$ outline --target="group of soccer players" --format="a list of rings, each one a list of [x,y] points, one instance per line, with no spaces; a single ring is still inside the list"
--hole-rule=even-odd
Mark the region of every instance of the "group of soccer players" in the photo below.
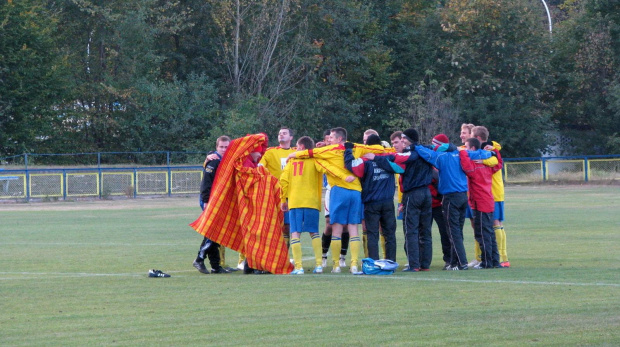
[[[398,177],[398,212],[403,220],[405,239],[404,247],[408,262],[402,270],[409,272],[428,271],[432,260],[432,245],[431,228],[434,217],[440,232],[445,270],[458,270],[509,267],[503,229],[503,183],[501,173],[502,163],[499,143],[488,141],[488,129],[463,123],[461,134],[462,148],[451,144],[445,134],[434,136],[431,146],[420,145],[417,131],[411,128],[393,133],[390,137],[392,147],[380,139],[377,132],[371,129],[364,132],[364,144],[348,142],[345,128],[334,128],[327,131],[323,140],[315,144],[312,138],[302,135],[292,147],[294,135],[291,129],[284,127],[279,130],[278,137],[279,146],[268,148],[258,163],[279,179],[281,190],[281,209],[284,215],[283,235],[292,252],[294,267],[292,274],[304,274],[300,235],[309,232],[315,261],[312,273],[322,273],[327,265],[327,253],[330,248],[333,262],[331,272],[340,273],[346,264],[344,256],[350,248],[350,273],[360,273],[359,255],[363,246],[365,258],[380,259],[378,242],[383,246],[382,258],[396,261],[396,211],[394,207],[395,177]],[[194,265],[201,273],[209,273],[204,264],[205,255],[209,257],[213,273],[224,273],[236,270],[225,265],[223,248],[204,239]],[[208,203],[208,187],[230,140],[224,136],[217,139],[217,151],[207,157],[201,190],[201,202]],[[468,264],[463,242],[463,225],[466,217],[471,218],[476,242],[475,260]],[[319,221],[325,187],[324,205],[326,227],[321,237],[319,230]],[[362,224],[363,238],[359,235],[358,224]],[[240,254],[240,269],[243,258]]]

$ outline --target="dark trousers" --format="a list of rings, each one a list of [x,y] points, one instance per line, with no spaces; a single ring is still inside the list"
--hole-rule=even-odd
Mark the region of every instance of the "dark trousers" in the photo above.
[[[463,229],[465,217],[465,212],[467,204],[467,193],[465,192],[444,194],[442,204],[444,216],[448,232],[447,233],[450,239],[451,249],[451,266],[464,266],[468,263],[463,242]]]
[[[481,266],[484,268],[491,268],[499,265],[499,256],[495,234],[493,227],[493,212],[488,213],[475,210],[472,210],[474,218],[474,236],[480,247],[481,251]]]
[[[432,216],[432,202],[429,188],[426,186],[413,189],[407,192],[403,196],[404,213],[405,237],[405,244],[410,268],[419,269],[429,269],[432,258],[432,238],[431,234]]]
[[[220,245],[205,237],[204,238],[199,249],[198,255],[196,260],[203,262],[205,258],[209,257],[208,258],[212,269],[216,269],[216,270],[220,268],[220,256],[219,249]]]
[[[441,206],[432,208],[432,214],[434,222],[436,223],[439,231],[443,257],[443,261],[446,263],[450,263],[451,257],[451,248],[450,239],[443,214],[443,210]]]
[[[364,204],[364,216],[367,233],[367,238],[368,256],[375,260],[379,260],[379,245],[380,227],[385,240],[386,259],[396,261],[396,239],[395,235],[396,225],[395,209],[393,200],[384,200],[386,201],[373,202]]]

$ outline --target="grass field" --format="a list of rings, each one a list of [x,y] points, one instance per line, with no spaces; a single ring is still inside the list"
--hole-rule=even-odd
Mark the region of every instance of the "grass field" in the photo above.
[[[438,233],[434,229],[434,259],[430,273],[396,273],[390,276],[356,276],[346,273],[314,275],[293,276],[257,275],[201,275],[191,265],[202,237],[187,226],[200,214],[195,198],[14,204],[0,204],[0,346],[162,345],[167,346],[211,345],[224,346],[256,345],[325,346],[482,345],[511,346],[620,345],[620,186],[511,186],[507,188],[506,223],[511,269],[443,272]],[[306,270],[312,269],[310,237],[302,235]],[[465,226],[467,256],[474,254],[472,228]],[[147,278],[147,270],[155,267],[173,275],[169,278]],[[398,261],[403,263],[402,225],[398,227]],[[235,263],[236,253],[227,251],[228,263]]]

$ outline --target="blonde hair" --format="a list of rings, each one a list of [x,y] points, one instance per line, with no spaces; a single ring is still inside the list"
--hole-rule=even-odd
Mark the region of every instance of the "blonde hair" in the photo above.
[[[472,130],[475,126],[474,124],[468,123],[463,123],[461,126],[461,130],[465,129],[465,128],[469,130],[470,134]]]
[[[364,135],[369,135],[373,134],[379,136],[379,135],[377,131],[373,129],[369,129],[364,132]]]

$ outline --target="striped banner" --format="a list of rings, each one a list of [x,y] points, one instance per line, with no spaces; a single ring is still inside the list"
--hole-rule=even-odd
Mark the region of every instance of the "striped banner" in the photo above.
[[[280,189],[277,178],[273,177],[264,167],[260,166],[256,168],[244,167],[243,162],[254,149],[264,143],[266,139],[262,133],[232,140],[218,168],[212,189],[209,204],[197,220],[189,225],[197,232],[222,245],[244,254],[251,268],[268,271],[274,274],[288,274],[294,269],[289,260],[288,250],[282,235],[283,215],[279,208]]]

